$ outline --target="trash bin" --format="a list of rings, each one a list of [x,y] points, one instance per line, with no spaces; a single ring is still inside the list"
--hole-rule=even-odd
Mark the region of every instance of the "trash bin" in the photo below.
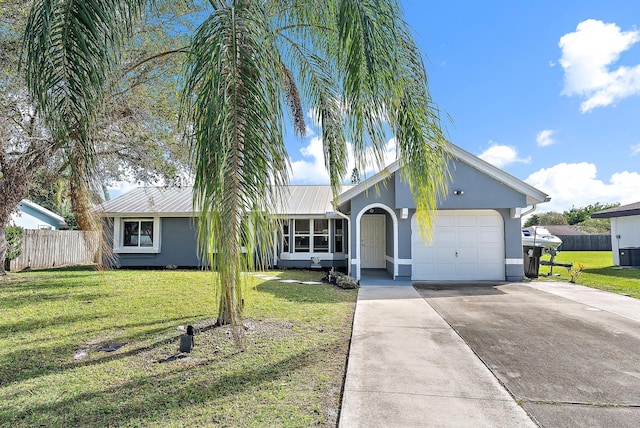
[[[535,246],[523,246],[524,273],[527,278],[538,278],[539,274],[540,259],[543,251],[543,247]]]

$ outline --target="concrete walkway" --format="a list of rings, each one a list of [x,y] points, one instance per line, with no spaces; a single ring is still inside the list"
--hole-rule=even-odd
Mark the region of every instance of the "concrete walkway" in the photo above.
[[[360,288],[355,315],[342,407],[339,424],[341,428],[364,427],[530,427],[536,426],[465,343],[420,295],[412,286],[369,286]]]
[[[627,318],[640,323],[640,300],[630,297],[599,290],[575,284],[564,282],[551,282],[549,281],[541,282],[537,282],[526,283],[527,286],[544,292],[559,296],[564,298]]]

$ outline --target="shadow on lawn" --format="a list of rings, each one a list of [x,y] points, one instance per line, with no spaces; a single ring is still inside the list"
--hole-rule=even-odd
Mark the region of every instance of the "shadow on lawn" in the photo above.
[[[220,375],[220,363],[215,361],[194,361],[189,364],[175,363],[179,368],[166,373],[141,376],[134,381],[92,392],[73,396],[51,403],[29,406],[15,414],[4,413],[5,422],[0,413],[0,423],[27,424],[36,422],[51,421],[51,415],[63,415],[64,421],[57,421],[63,426],[119,426],[131,423],[131,419],[138,419],[143,424],[154,424],[176,411],[182,413],[181,421],[189,423],[189,409],[198,406],[219,404],[227,397],[257,388],[261,385],[271,383],[281,378],[285,379],[292,373],[312,364],[319,354],[330,351],[329,346],[323,346],[301,352],[279,361],[266,365],[255,365],[247,366],[241,371]],[[210,420],[214,425],[220,423],[225,426],[231,421]]]
[[[634,268],[622,268],[611,266],[612,267],[600,268],[585,268],[583,272],[586,273],[607,276],[619,278],[640,279],[640,269]]]
[[[122,335],[106,336],[101,340],[90,343],[85,342],[69,343],[53,347],[47,347],[45,342],[41,342],[44,346],[0,354],[0,385],[27,380],[80,367],[98,365],[109,361],[126,358],[175,342],[177,350],[178,339],[181,333],[177,331],[171,336],[156,340],[150,344],[138,346],[123,352],[114,352],[96,353],[97,348],[107,343],[134,343],[138,344],[147,343],[148,339],[166,332],[175,321],[185,324],[194,319],[190,317],[189,319],[181,318],[168,319],[117,326],[109,326],[108,330],[124,330],[147,326],[160,326],[133,333]],[[82,349],[100,357],[85,360],[73,361],[73,356]],[[85,336],[92,331],[84,331],[80,333],[76,331],[72,331],[66,336],[78,338],[81,334]],[[81,317],[66,317],[63,321],[70,324],[82,321]],[[103,332],[108,329],[103,328],[99,330]],[[200,330],[205,331],[207,326]],[[37,324],[34,328],[38,328]]]
[[[256,290],[260,292],[264,292],[272,294],[276,297],[298,303],[336,303],[343,302],[348,294],[354,291],[339,289],[330,284],[325,283],[321,284],[311,284],[285,283],[274,281],[267,281],[257,285]]]
[[[88,304],[103,298],[110,297],[111,295],[107,293],[92,293],[72,294],[60,292],[56,293],[39,292],[34,290],[35,291],[24,293],[12,293],[12,297],[0,297],[0,309],[16,309],[36,303],[51,301],[73,301]]]

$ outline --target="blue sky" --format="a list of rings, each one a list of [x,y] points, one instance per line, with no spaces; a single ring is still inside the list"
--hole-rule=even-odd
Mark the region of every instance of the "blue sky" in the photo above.
[[[538,211],[561,211],[597,202],[617,202],[628,203],[640,201],[640,29],[640,1],[426,1],[403,1],[405,15],[425,56],[433,99],[453,118],[447,127],[452,142],[549,194],[553,201],[538,206]],[[313,135],[304,140],[291,140],[288,145],[293,167],[293,184],[326,183],[320,143]]]
[[[553,201],[538,206],[538,212],[561,211],[598,202],[606,203],[615,202],[628,203],[640,201],[640,6],[640,2],[628,0],[534,1],[412,0],[401,2],[407,19],[424,54],[433,98],[452,118],[452,123],[445,123],[451,142],[497,166],[549,194]],[[305,139],[288,138],[287,146],[292,160],[292,184],[328,184],[328,177],[324,169],[321,142],[313,132]],[[110,193],[114,196],[129,187],[120,183],[119,189]],[[388,146],[393,154],[393,140]]]

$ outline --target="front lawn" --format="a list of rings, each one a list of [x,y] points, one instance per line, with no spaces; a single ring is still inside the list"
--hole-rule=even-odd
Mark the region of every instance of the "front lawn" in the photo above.
[[[608,251],[579,251],[560,251],[554,261],[561,263],[573,263],[574,266],[581,262],[584,266],[584,270],[577,279],[576,283],[582,285],[629,296],[640,299],[640,269],[634,268],[624,268],[613,266],[612,252]],[[562,267],[553,267],[553,274],[559,274],[559,277],[547,277],[551,267],[545,266],[540,266],[540,280],[556,280],[569,281],[570,277],[568,270]],[[542,260],[549,260],[549,256],[542,256]]]
[[[100,273],[87,269],[62,270],[11,274],[0,280],[0,426],[219,426],[223,427],[240,426],[336,426],[356,296],[356,292],[340,290],[327,285],[302,285],[255,278],[246,293],[246,318],[248,350],[240,353],[233,344],[228,328],[213,327],[217,305],[211,273],[194,271],[142,271],[120,270]],[[179,326],[196,325],[195,349],[185,358],[177,358]],[[318,280],[321,274],[314,272],[268,272],[283,279]]]

